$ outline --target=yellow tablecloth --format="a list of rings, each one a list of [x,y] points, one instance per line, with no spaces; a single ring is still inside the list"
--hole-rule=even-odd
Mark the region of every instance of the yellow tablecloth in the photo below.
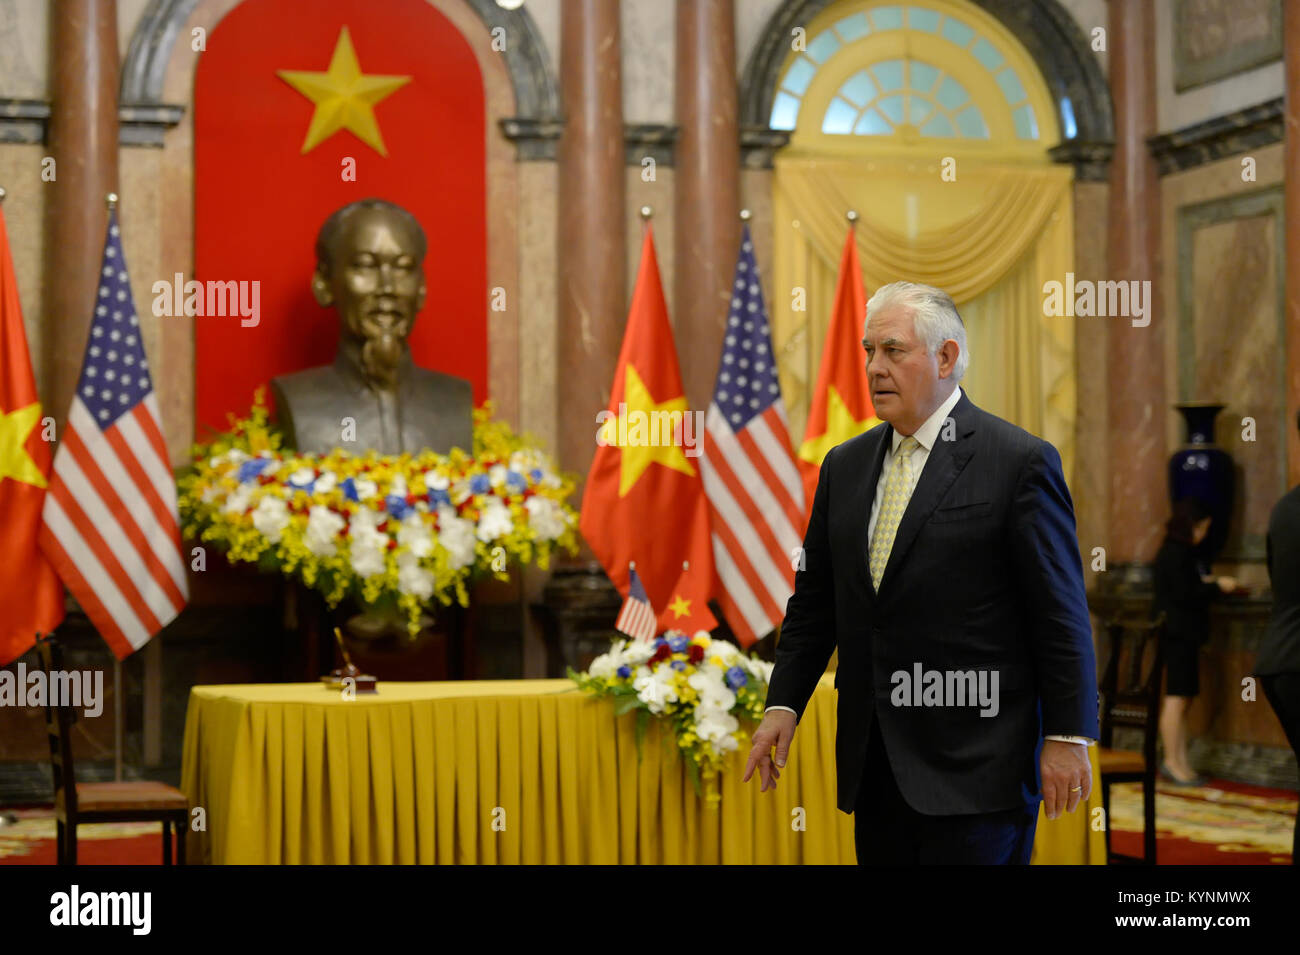
[[[745,752],[735,754],[720,781],[721,803],[712,810],[696,795],[668,733],[652,721],[638,760],[634,715],[614,717],[612,703],[589,698],[566,680],[418,683],[380,683],[378,694],[347,699],[314,683],[193,687],[185,732],[182,785],[193,806],[203,808],[206,830],[191,833],[191,860],[223,863],[854,863],[853,818],[835,809],[834,692],[827,678],[810,702],[777,791],[759,794],[757,783],[741,784]],[[1034,862],[1104,862],[1104,839],[1081,810],[1053,823],[1040,818]]]

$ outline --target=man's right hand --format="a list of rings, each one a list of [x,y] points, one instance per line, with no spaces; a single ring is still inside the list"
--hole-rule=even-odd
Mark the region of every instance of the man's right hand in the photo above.
[[[759,727],[753,735],[753,741],[742,782],[749,781],[756,766],[759,770],[761,782],[760,792],[776,788],[776,782],[780,775],[780,769],[785,766],[796,726],[796,716],[787,710],[775,709],[766,713]],[[771,749],[775,746],[775,758]]]

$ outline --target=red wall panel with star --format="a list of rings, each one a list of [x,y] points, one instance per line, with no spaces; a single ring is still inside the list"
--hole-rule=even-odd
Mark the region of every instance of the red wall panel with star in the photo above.
[[[186,280],[260,280],[260,323],[245,328],[238,317],[194,316],[195,325],[196,428],[200,437],[227,426],[227,413],[246,414],[255,389],[273,376],[332,361],[338,338],[337,312],[318,307],[310,292],[316,233],[329,214],[349,201],[373,196],[393,201],[415,214],[425,230],[430,244],[424,265],[429,294],[410,341],[415,364],[465,378],[473,384],[476,404],[487,398],[487,301],[484,89],[475,54],[453,24],[425,0],[244,0],[209,33],[197,67],[195,97],[195,274]],[[372,146],[344,125],[303,153],[310,128],[331,129],[330,115],[357,117],[350,123],[364,138],[382,137]],[[338,90],[322,114],[303,88]],[[344,158],[356,159],[356,181],[343,180]],[[323,75],[291,85],[280,72]],[[361,79],[348,71],[349,39]],[[356,103],[369,101],[374,124]],[[405,84],[373,77],[410,77]]]

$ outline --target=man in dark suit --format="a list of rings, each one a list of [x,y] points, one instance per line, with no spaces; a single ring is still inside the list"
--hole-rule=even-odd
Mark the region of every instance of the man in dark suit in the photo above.
[[[796,581],[780,634],[764,720],[755,734],[744,780],[758,767],[764,790],[777,784],[800,716],[836,647],[838,808],[854,814],[859,863],[1028,863],[1040,797],[1050,819],[1088,799],[1092,784],[1087,747],[1098,735],[1098,698],[1093,647],[1072,504],[1054,446],[974,406],[957,384],[969,361],[963,324],[950,297],[937,288],[901,282],[880,288],[868,304],[864,345],[873,404],[883,424],[830,450],[823,463]]]
[[[1276,713],[1292,747],[1300,759],[1300,484],[1281,498],[1272,511],[1267,534],[1267,560],[1273,595],[1273,607],[1269,627],[1258,652],[1256,670],[1266,696]],[[1300,818],[1298,816],[1293,836],[1293,865],[1300,857]]]

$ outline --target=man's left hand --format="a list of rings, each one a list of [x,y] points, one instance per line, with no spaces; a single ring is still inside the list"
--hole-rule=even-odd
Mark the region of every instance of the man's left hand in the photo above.
[[[1062,811],[1073,812],[1081,802],[1086,802],[1091,793],[1092,779],[1091,766],[1086,745],[1055,740],[1045,740],[1039,758],[1045,811],[1048,819],[1056,819]]]

